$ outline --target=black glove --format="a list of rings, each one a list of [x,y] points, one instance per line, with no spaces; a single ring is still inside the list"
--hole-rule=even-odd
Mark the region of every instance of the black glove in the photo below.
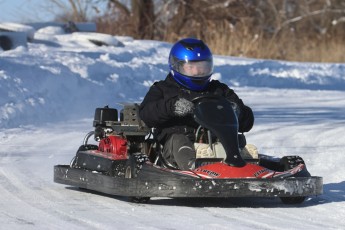
[[[174,114],[177,116],[181,117],[186,116],[190,114],[193,114],[194,110],[194,104],[190,101],[184,98],[178,98],[174,104]]]

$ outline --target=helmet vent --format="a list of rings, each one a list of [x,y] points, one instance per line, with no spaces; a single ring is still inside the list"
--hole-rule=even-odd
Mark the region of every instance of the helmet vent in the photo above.
[[[189,43],[185,41],[180,41],[181,44],[188,50],[193,51],[196,47],[200,47],[202,50],[205,49],[206,45],[205,47],[205,44],[201,41],[197,43]]]

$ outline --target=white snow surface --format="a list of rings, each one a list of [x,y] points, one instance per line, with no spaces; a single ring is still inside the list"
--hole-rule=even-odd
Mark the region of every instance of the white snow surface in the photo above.
[[[153,82],[164,79],[168,71],[167,58],[172,44],[157,41],[137,40],[127,37],[114,37],[113,41],[120,41],[123,46],[99,46],[71,34],[62,34],[61,30],[50,27],[35,32],[33,42],[9,51],[0,51],[0,229],[7,229],[345,229],[345,223],[345,134],[345,64],[302,63],[215,56],[215,71],[213,78],[218,79],[229,85],[254,111],[256,120],[254,128],[246,135],[248,142],[256,145],[261,153],[280,157],[286,155],[299,155],[303,157],[311,174],[324,177],[324,194],[317,197],[310,197],[302,205],[283,205],[278,198],[186,199],[153,198],[148,204],[129,203],[126,198],[89,192],[53,182],[53,166],[57,164],[69,164],[86,133],[92,130],[94,108],[106,106],[121,108],[119,103],[141,101]],[[94,38],[102,40],[95,32]],[[89,32],[86,37],[93,36]]]

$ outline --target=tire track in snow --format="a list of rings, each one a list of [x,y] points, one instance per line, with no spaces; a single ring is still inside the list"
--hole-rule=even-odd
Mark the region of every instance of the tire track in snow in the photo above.
[[[89,228],[91,229],[95,227],[89,224],[85,220],[76,218],[72,213],[65,212],[63,207],[65,204],[62,195],[60,199],[55,196],[51,196],[55,193],[49,192],[45,189],[40,189],[41,183],[37,184],[33,183],[24,183],[31,179],[22,173],[17,174],[18,170],[11,172],[5,172],[1,169],[1,182],[6,182],[1,184],[1,191],[3,198],[6,197],[6,201],[3,206],[6,206],[6,210],[12,215],[29,223],[33,223],[32,225],[36,227],[44,225],[48,228],[62,228],[59,223],[63,220],[66,224],[65,227],[70,227],[74,229],[82,229]],[[18,212],[18,207],[21,209]]]

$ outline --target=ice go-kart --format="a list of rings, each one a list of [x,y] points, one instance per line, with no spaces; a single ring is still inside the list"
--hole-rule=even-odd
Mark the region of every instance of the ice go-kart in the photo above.
[[[204,96],[195,100],[194,120],[200,125],[195,134],[198,141],[204,143],[195,143],[197,151],[197,157],[194,170],[184,171],[177,169],[163,159],[161,153],[161,146],[152,137],[152,130],[147,127],[139,117],[138,104],[126,104],[120,112],[120,120],[116,109],[105,107],[96,109],[93,123],[94,131],[89,132],[69,165],[54,165],[54,181],[63,184],[96,191],[107,194],[128,197],[135,202],[146,202],[152,197],[215,197],[219,198],[236,197],[279,197],[283,203],[290,204],[302,203],[307,196],[315,196],[323,193],[323,182],[321,177],[311,176],[306,167],[302,158],[298,156],[286,156],[281,158],[258,154],[251,145],[246,145],[245,137],[238,133],[238,123],[236,115],[232,108],[231,103],[224,98],[212,96]],[[88,143],[91,136],[100,143],[96,145]]]

